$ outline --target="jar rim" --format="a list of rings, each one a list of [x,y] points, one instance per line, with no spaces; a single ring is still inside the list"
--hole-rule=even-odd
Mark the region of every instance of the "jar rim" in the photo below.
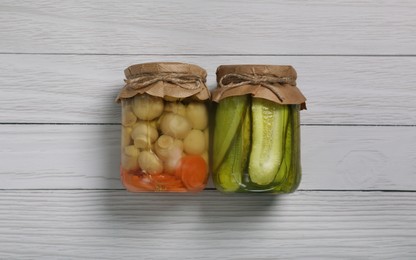
[[[151,62],[147,63],[135,64],[128,67],[123,71],[127,79],[133,78],[139,75],[143,75],[165,73],[178,73],[191,74],[195,75],[199,77],[204,81],[206,80],[207,74],[206,70],[198,66],[199,65],[177,62]]]
[[[291,79],[296,80],[297,76],[296,70],[290,65],[270,65],[262,64],[264,65],[258,64],[237,64],[233,65],[220,65],[217,69],[216,73],[217,77],[217,82],[219,82],[224,76],[228,74],[255,75],[266,75],[278,77],[286,77]]]

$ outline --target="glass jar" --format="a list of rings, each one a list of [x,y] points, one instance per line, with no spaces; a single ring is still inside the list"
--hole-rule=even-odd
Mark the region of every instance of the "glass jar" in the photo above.
[[[212,162],[213,180],[217,189],[224,192],[258,192],[287,193],[295,191],[300,183],[301,175],[300,152],[300,122],[299,111],[305,107],[305,98],[296,86],[296,72],[292,66],[253,65],[222,65],[217,70],[218,87],[213,91],[213,101],[217,102],[215,106],[215,119],[213,139],[213,158]]]
[[[125,71],[126,85],[120,92],[116,100],[121,102],[122,107],[121,156],[121,179],[123,184],[128,191],[137,192],[158,191],[179,192],[198,191],[203,190],[206,184],[208,175],[209,126],[208,121],[208,102],[210,98],[210,94],[205,84],[206,80],[206,71],[194,64],[171,63],[151,63],[139,64],[128,67]]]

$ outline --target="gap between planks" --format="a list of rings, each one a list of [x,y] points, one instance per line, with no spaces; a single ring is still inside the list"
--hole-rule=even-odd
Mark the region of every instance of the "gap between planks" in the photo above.
[[[352,190],[344,189],[299,189],[293,193],[306,192],[326,192],[357,193],[363,192],[366,193],[402,193],[415,193],[416,190],[398,190],[376,189],[350,189]],[[52,189],[34,188],[30,188],[18,189],[14,188],[12,189],[0,189],[0,192],[29,191],[49,191],[53,192],[58,191],[102,191],[104,192],[109,191],[127,191],[122,188],[111,188],[107,189],[99,188],[66,188]],[[225,193],[217,192],[217,188],[205,188],[202,192],[209,192],[213,191],[224,195],[253,194],[253,196],[259,196],[270,195],[274,196],[287,195],[294,194],[292,193],[283,194],[263,193]],[[161,195],[176,194],[178,195],[183,194],[188,194],[190,195],[198,193],[187,193],[165,192],[147,192],[139,193],[129,192],[129,194],[163,194]]]
[[[247,54],[217,53],[208,54],[200,53],[174,53],[170,54],[166,53],[55,53],[24,52],[0,52],[0,55],[34,55],[57,56],[151,56],[164,57],[162,56],[171,57],[189,56],[210,57],[219,57],[217,56],[233,57],[292,57],[290,56],[297,57],[384,57],[416,57],[416,54],[336,54],[332,53],[324,54],[271,54],[273,53],[265,54]]]
[[[301,123],[301,126],[326,126],[331,127],[331,126],[335,127],[339,126],[344,127],[398,127],[416,127],[416,124],[331,124],[321,123],[323,124],[315,123]],[[118,125],[122,126],[121,125],[120,123],[78,123],[74,122],[54,123],[45,123],[39,122],[41,123],[33,122],[0,122],[0,125]]]

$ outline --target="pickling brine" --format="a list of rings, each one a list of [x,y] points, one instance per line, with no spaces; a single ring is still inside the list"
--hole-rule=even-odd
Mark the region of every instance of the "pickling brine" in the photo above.
[[[219,190],[228,192],[241,191],[264,192],[293,192],[300,183],[300,158],[299,105],[280,105],[267,100],[245,96],[229,97],[221,101],[217,106],[214,136],[213,159],[214,182]],[[235,115],[232,119],[231,114]]]
[[[126,72],[126,91],[120,98],[122,106],[121,167],[121,180],[126,189],[133,192],[152,191],[171,191],[175,192],[200,191],[205,187],[208,175],[209,130],[207,101],[209,97],[209,93],[204,83],[206,74],[204,70],[194,65],[179,63],[150,63],[131,66]]]
[[[213,98],[216,102],[213,147],[213,179],[217,189],[226,192],[260,192],[287,193],[295,191],[300,182],[301,176],[300,151],[300,123],[299,112],[304,104],[305,99],[294,85],[296,77],[294,69],[288,66],[243,65],[239,66],[220,66],[217,72],[219,86],[214,92]],[[291,95],[297,95],[296,100],[288,98]]]

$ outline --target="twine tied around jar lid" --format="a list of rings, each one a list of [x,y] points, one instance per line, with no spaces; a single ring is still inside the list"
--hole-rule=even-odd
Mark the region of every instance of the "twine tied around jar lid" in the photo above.
[[[147,93],[154,96],[161,97],[168,96],[180,98],[190,97],[195,95],[198,100],[206,100],[210,98],[210,94],[205,84],[206,80],[206,71],[198,66],[190,64],[173,62],[162,62],[160,63],[149,63],[139,64],[131,66],[125,70],[126,79],[124,80],[126,84],[122,89],[116,99],[117,103],[123,98],[129,98],[139,94]]]
[[[282,65],[255,65],[246,64],[242,65],[222,65],[217,68],[217,80],[218,84],[217,88],[212,91],[212,101],[217,102],[228,97],[243,95],[252,95],[253,97],[266,99],[276,103],[288,105],[291,104],[300,104],[302,109],[306,109],[305,103],[306,99],[296,85],[297,74],[295,70],[292,66]]]
[[[224,88],[234,88],[239,87],[245,85],[260,85],[268,89],[273,92],[280,101],[283,102],[283,99],[278,92],[275,85],[276,83],[281,84],[285,84],[296,85],[296,80],[292,78],[288,77],[281,77],[264,75],[260,75],[240,74],[230,73],[232,74],[227,74],[220,78],[218,83],[219,87]],[[242,81],[236,84],[232,79],[229,83],[224,83],[227,79],[231,79],[233,78]]]
[[[133,89],[140,89],[146,87],[155,83],[159,81],[162,81],[177,85],[178,86],[185,89],[196,89],[200,88],[200,85],[205,82],[202,78],[196,75],[191,74],[175,73],[163,73],[159,74],[155,74],[139,75],[137,77],[130,79],[124,79],[126,85]],[[195,83],[195,87],[191,85],[189,86],[183,84]]]

